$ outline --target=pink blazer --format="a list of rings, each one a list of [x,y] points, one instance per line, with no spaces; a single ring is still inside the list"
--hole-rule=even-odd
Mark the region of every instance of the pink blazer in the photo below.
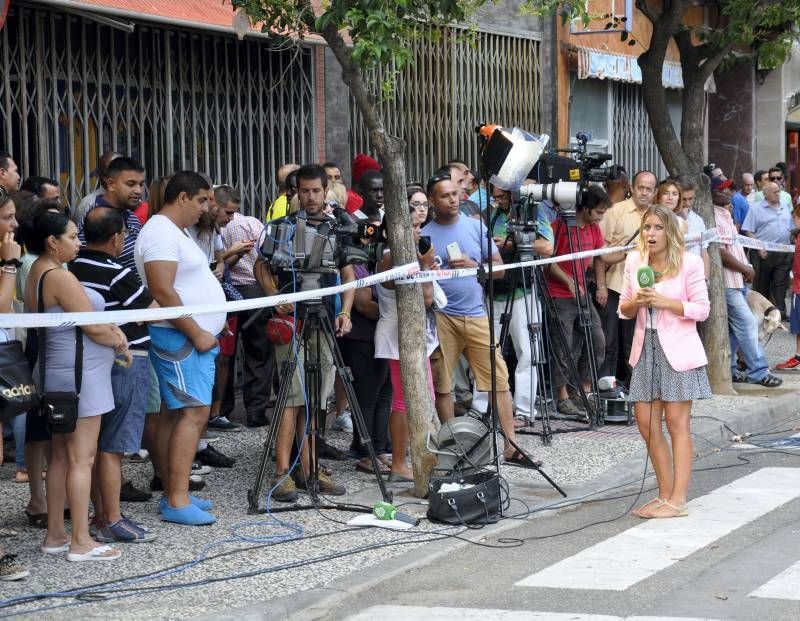
[[[684,317],[660,309],[655,327],[662,347],[669,363],[677,371],[683,371],[707,365],[707,359],[705,351],[696,329],[696,322],[705,320],[709,314],[710,306],[702,259],[690,253],[684,253],[681,271],[675,277],[662,281],[658,286],[663,296],[683,301]],[[635,250],[628,254],[626,259],[620,303],[633,299],[640,288],[636,277],[638,268],[644,263],[640,253]],[[629,362],[631,366],[635,367],[641,355],[648,318],[648,308],[639,308],[636,318],[635,330]],[[633,319],[626,316],[619,312],[620,318]]]

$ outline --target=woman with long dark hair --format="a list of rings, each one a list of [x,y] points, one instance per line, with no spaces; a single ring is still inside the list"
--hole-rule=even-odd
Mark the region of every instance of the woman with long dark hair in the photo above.
[[[706,373],[707,358],[695,325],[708,317],[710,307],[702,259],[685,251],[682,232],[673,213],[660,204],[647,209],[642,216],[638,248],[630,253],[626,260],[619,310],[621,318],[636,320],[630,359],[632,374],[629,397],[635,404],[636,419],[654,468],[658,485],[658,496],[635,510],[634,514],[644,518],[668,518],[688,515],[687,494],[691,476],[693,451],[690,429],[690,417],[693,400],[712,397]],[[662,418],[666,423],[672,444],[672,451],[662,431]]]
[[[53,433],[46,480],[47,500],[47,532],[40,549],[48,555],[66,552],[69,561],[107,561],[119,558],[121,551],[98,543],[89,535],[88,512],[92,471],[102,415],[114,408],[110,375],[115,355],[121,355],[129,365],[130,357],[126,336],[118,327],[110,324],[82,325],[79,331],[83,340],[82,375],[76,426],[72,433]],[[46,211],[35,217],[25,239],[27,247],[39,256],[33,264],[27,279],[25,301],[28,312],[38,312],[40,288],[44,312],[87,312],[104,310],[104,301],[100,294],[85,287],[63,266],[75,258],[80,247],[76,225],[63,214]],[[33,375],[38,379],[38,364],[45,359],[45,385],[38,388],[41,392],[77,390],[75,382],[76,331],[73,327],[47,329],[45,342],[39,342],[39,361]],[[65,530],[64,510],[67,499],[71,510],[72,524],[71,538]]]

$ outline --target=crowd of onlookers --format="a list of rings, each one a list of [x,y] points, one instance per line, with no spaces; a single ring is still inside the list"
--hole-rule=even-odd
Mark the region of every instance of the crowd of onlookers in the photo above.
[[[31,411],[3,425],[15,445],[16,482],[29,485],[28,525],[46,530],[40,551],[76,562],[118,559],[121,543],[154,541],[156,533],[123,515],[120,502],[149,501],[154,491],[163,491],[158,508],[161,519],[188,526],[214,523],[213,501],[196,495],[212,468],[232,468],[236,461],[213,447],[220,434],[277,423],[275,475],[269,488],[273,501],[292,502],[312,485],[326,496],[346,493],[325,464],[312,473],[305,433],[309,416],[299,363],[282,412],[273,412],[281,367],[292,355],[320,363],[321,409],[331,400],[332,428],[354,433],[350,451],[342,453],[317,435],[310,449],[321,458],[355,459],[357,470],[398,482],[412,481],[400,363],[394,284],[390,282],[326,298],[326,309],[345,363],[351,369],[357,402],[378,462],[371,460],[325,345],[297,353],[279,330],[266,329],[269,320],[294,328],[292,305],[230,314],[222,312],[153,323],[99,324],[26,331],[0,328],[0,340],[23,339],[35,380],[43,361],[45,381],[39,392],[75,390],[80,393],[74,431],[54,434],[41,410]],[[248,299],[297,288],[296,273],[276,269],[259,251],[271,220],[319,233],[331,217],[382,223],[384,195],[379,162],[361,153],[352,162],[352,187],[345,187],[338,164],[281,165],[276,174],[280,193],[267,207],[265,220],[241,213],[242,199],[235,188],[189,170],[149,181],[139,161],[114,152],[99,158],[97,188],[74,206],[65,204],[58,180],[31,176],[22,180],[11,154],[0,151],[0,313],[134,310]],[[440,422],[471,409],[484,413],[492,389],[487,304],[495,305],[496,337],[507,320],[508,342],[496,352],[496,398],[506,462],[529,463],[514,447],[516,429],[530,425],[552,396],[554,411],[563,416],[587,421],[590,414],[575,395],[591,388],[591,368],[626,385],[633,324],[619,315],[624,252],[553,264],[543,271],[543,282],[502,266],[519,258],[512,209],[515,193],[482,184],[466,163],[452,160],[423,183],[408,183],[408,207],[421,269],[466,268],[493,262],[493,300],[476,277],[424,283],[427,362],[424,368]],[[658,180],[651,171],[629,175],[618,166],[611,180],[586,190],[571,225],[550,202],[540,204],[530,250],[541,257],[627,244],[636,238],[642,214],[653,203],[672,210],[686,235],[707,228],[693,208],[697,187],[688,179]],[[750,287],[767,297],[800,335],[800,314],[784,303],[794,256],[721,244],[728,314],[734,379],[775,387],[782,381],[770,372],[746,298]],[[779,166],[743,176],[738,189],[713,165],[708,168],[716,225],[724,235],[741,233],[768,242],[789,243],[800,214],[783,188],[787,172]],[[389,249],[372,264],[342,264],[318,279],[319,287],[348,282],[392,267]],[[140,458],[147,452],[154,471],[148,491],[123,480],[122,457]],[[0,552],[0,579],[18,579],[28,574],[15,555]],[[243,417],[235,420],[237,351],[241,354]],[[545,387],[535,369],[545,349],[550,348]],[[536,330],[543,312],[541,295],[552,301],[543,334]],[[707,245],[695,243],[688,249],[703,257],[708,277]],[[592,348],[584,337],[583,317],[589,317]],[[800,367],[800,352],[778,368]]]

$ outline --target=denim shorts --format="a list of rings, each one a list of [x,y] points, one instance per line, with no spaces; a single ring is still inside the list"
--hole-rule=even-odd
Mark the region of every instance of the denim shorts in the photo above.
[[[114,410],[103,416],[98,444],[99,451],[111,453],[134,453],[140,449],[145,419],[150,381],[148,356],[134,355],[131,366],[127,368],[114,363],[111,372],[111,380],[114,397]]]
[[[150,358],[158,378],[161,397],[168,409],[175,410],[191,407],[202,407],[211,405],[215,376],[215,359],[219,351],[218,346],[207,352],[199,353],[183,333],[175,329],[150,326],[151,341]]]

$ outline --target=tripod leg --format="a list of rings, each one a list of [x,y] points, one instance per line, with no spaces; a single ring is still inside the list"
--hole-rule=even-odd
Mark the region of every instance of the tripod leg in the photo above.
[[[539,290],[536,283],[535,271],[524,267],[522,275],[522,284],[526,310],[528,340],[531,359],[531,374],[535,370],[537,381],[536,395],[531,395],[531,409],[534,410],[534,402],[538,403],[540,416],[542,424],[542,440],[545,447],[552,444],[552,431],[544,393],[545,382],[543,340],[542,330],[543,322],[542,312],[538,308],[535,292]],[[535,314],[536,322],[532,321]],[[530,278],[529,283],[526,277]]]
[[[261,458],[253,485],[248,492],[249,514],[261,513],[259,501],[269,462],[272,448],[277,438],[278,432],[282,422],[286,403],[294,374],[296,369],[300,346],[303,337],[304,325],[292,342],[289,356],[284,364],[281,374],[278,393],[273,412],[273,421],[269,428],[267,436],[263,446]]]
[[[368,433],[361,409],[352,382],[352,372],[346,365],[335,339],[333,327],[327,315],[320,315],[320,321],[324,329],[320,331],[326,339],[327,344],[334,359],[334,363],[342,381],[342,384],[351,407],[351,412],[353,421],[358,430],[361,444],[368,452],[382,497],[385,502],[391,502],[392,494],[387,489],[381,474],[380,462],[377,457],[371,438]]]

